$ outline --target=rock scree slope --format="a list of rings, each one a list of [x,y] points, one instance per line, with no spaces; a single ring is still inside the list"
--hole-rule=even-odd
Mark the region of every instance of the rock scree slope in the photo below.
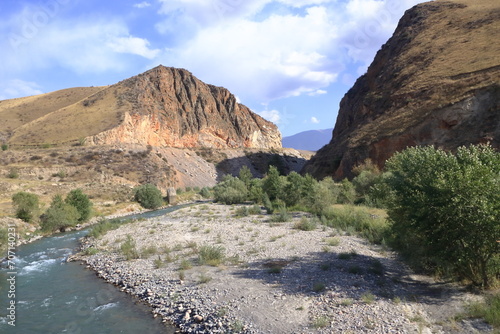
[[[448,150],[453,150],[463,145],[489,142],[493,147],[500,148],[500,44],[495,40],[500,34],[500,2],[493,0],[476,1],[470,0],[437,1],[418,4],[407,11],[401,19],[392,37],[382,46],[365,74],[361,76],[341,100],[339,112],[330,143],[317,152],[303,170],[318,177],[332,176],[337,179],[352,177],[352,168],[369,158],[381,167],[392,154],[409,146],[432,145]]]
[[[213,148],[257,148],[266,149],[281,148],[281,135],[276,126],[257,115],[244,105],[238,103],[234,95],[224,88],[206,84],[199,80],[186,70],[160,66],[110,86],[80,90],[80,95],[72,94],[69,98],[58,94],[58,103],[45,101],[50,94],[18,99],[15,105],[9,100],[0,102],[0,115],[12,114],[14,107],[21,108],[23,112],[18,112],[17,122],[11,121],[8,128],[0,128],[0,132],[10,145],[24,146],[46,144],[64,145],[84,141],[88,144],[100,145],[125,143],[184,148],[206,147]],[[36,118],[23,117],[23,115],[33,115],[33,109],[43,103],[48,105]]]

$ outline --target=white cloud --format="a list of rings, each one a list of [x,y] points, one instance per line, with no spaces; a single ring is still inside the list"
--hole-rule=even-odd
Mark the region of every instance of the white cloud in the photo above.
[[[24,72],[36,69],[43,69],[56,66],[71,70],[80,73],[88,72],[97,73],[110,70],[119,71],[126,69],[130,62],[126,55],[135,55],[148,59],[152,59],[157,56],[160,50],[150,48],[148,40],[131,35],[125,23],[120,20],[88,19],[82,19],[64,20],[60,18],[38,28],[30,34],[26,33],[23,21],[20,19],[10,26],[10,38],[0,41],[0,49],[9,51],[0,54],[0,62],[4,65],[5,71],[11,71]]]
[[[146,1],[142,1],[144,2],[137,3],[133,5],[133,7],[141,9],[144,8],[149,7],[152,5],[148,2]]]
[[[26,81],[18,79],[14,79],[7,82],[2,82],[0,85],[0,100],[4,100],[21,96],[28,96],[41,94],[44,93],[40,90],[40,86],[34,82]]]
[[[113,51],[121,53],[126,53],[138,55],[150,59],[152,59],[156,57],[161,50],[155,49],[150,49],[148,41],[144,39],[130,36],[126,37],[116,37],[111,39],[107,44]]]
[[[307,94],[312,96],[322,94],[330,84],[336,82],[339,77],[346,81],[345,68],[359,67],[359,74],[364,73],[380,46],[389,38],[404,10],[421,0],[349,0],[342,2],[335,0],[274,0],[289,7],[290,11],[266,13],[261,10],[273,0],[219,0],[215,1],[193,0],[159,0],[163,3],[161,13],[167,19],[158,24],[158,29],[168,36],[179,37],[178,44],[171,48],[160,57],[162,63],[189,69],[202,80],[227,87],[246,101],[252,99],[262,102],[285,97]]]
[[[321,122],[314,116],[310,118],[310,122],[314,124],[317,124]]]
[[[319,89],[318,90],[308,93],[309,96],[314,96],[323,95],[329,93],[325,90]]]
[[[272,109],[274,110],[266,110],[261,112],[257,112],[260,116],[273,123],[278,124],[280,123],[281,117],[280,112],[276,110]]]

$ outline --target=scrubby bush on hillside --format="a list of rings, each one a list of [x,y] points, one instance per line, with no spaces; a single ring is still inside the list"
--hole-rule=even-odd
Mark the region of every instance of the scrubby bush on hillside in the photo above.
[[[387,169],[390,173],[386,181],[392,192],[389,202],[389,213],[396,247],[421,265],[440,273],[450,273],[469,280],[475,284],[488,287],[494,278],[500,275],[500,193],[500,153],[496,152],[489,146],[472,146],[468,148],[462,147],[458,149],[456,155],[429,147],[411,148],[396,154],[387,161]]]
[[[42,216],[40,216],[42,229],[47,232],[64,231],[66,228],[75,226],[78,222],[80,215],[76,207],[67,203],[65,203],[60,195],[56,195],[53,199],[50,206]]]
[[[163,205],[163,199],[161,191],[155,186],[151,184],[145,184],[140,186],[139,186],[134,189],[134,200],[138,202],[141,206],[147,209],[157,209]]]
[[[78,220],[79,222],[83,222],[88,220],[91,216],[92,210],[92,203],[87,195],[83,193],[82,189],[77,189],[70,191],[65,200],[66,203],[71,205],[75,207],[78,211],[80,216]]]
[[[23,192],[18,192],[12,196],[12,200],[16,211],[16,217],[26,222],[33,222],[37,217],[39,213],[39,199],[37,195],[31,193]]]

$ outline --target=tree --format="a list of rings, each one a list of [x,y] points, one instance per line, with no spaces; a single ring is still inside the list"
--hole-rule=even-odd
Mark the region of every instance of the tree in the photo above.
[[[214,195],[215,201],[220,202],[227,204],[232,204],[241,203],[247,200],[248,190],[244,182],[238,178],[234,177],[230,175],[225,175],[224,180],[214,187]]]
[[[86,221],[90,218],[92,210],[92,203],[87,195],[83,193],[82,189],[77,189],[70,191],[65,200],[66,203],[71,205],[75,207],[78,211],[80,216],[78,220],[80,222]]]
[[[287,177],[287,182],[284,188],[283,194],[284,200],[287,206],[290,207],[298,204],[302,197],[301,191],[303,184],[303,177],[293,170]]]
[[[244,182],[247,188],[249,187],[250,182],[253,178],[253,176],[248,166],[245,165],[240,168],[238,178]]]
[[[395,245],[405,253],[410,255],[421,264],[438,272],[451,273],[460,278],[467,278],[474,284],[488,287],[493,279],[500,274],[500,178],[500,153],[496,152],[489,146],[480,146],[460,147],[455,155],[429,147],[411,148],[396,154],[388,160],[386,166],[389,173],[385,180],[392,192],[388,200],[388,212],[392,225],[391,229],[394,236]]]
[[[135,188],[134,195],[134,199],[143,207],[147,209],[156,209],[163,205],[163,199],[161,191],[155,186],[151,184],[145,184]]]
[[[12,200],[16,211],[16,217],[26,222],[33,222],[36,217],[38,216],[39,212],[39,199],[37,195],[31,193],[23,192],[18,192],[12,196]]]
[[[286,177],[280,175],[277,167],[270,165],[267,175],[263,181],[263,191],[268,194],[270,200],[273,201],[279,198],[283,197],[283,190],[286,183]]]
[[[53,199],[50,206],[46,211],[41,217],[41,222],[42,230],[50,232],[54,232],[58,230],[63,231],[69,227],[75,226],[78,222],[80,215],[76,207],[64,202],[61,195],[56,195]]]

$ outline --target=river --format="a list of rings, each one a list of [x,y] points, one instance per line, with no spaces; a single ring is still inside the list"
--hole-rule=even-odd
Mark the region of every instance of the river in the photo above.
[[[16,255],[13,268],[5,268],[6,261],[0,270],[0,333],[18,333],[22,334],[57,333],[81,334],[90,333],[174,333],[176,328],[172,326],[167,327],[158,319],[153,319],[150,309],[133,298],[97,277],[94,272],[87,269],[78,262],[66,262],[67,257],[73,253],[78,244],[78,240],[88,232],[84,230],[59,234],[41,239],[15,249]],[[177,206],[129,217],[136,218],[146,218],[163,215],[184,206]]]

